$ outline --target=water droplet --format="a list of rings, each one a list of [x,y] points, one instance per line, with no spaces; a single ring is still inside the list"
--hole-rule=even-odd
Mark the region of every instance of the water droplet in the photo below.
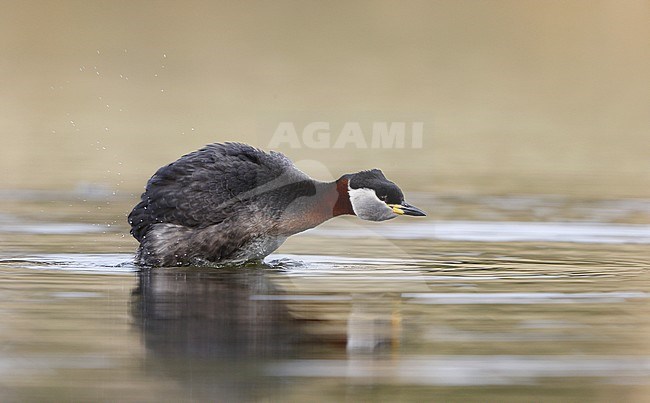
[[[163,58],[167,58],[167,55],[165,54],[163,54]]]
[[[100,54],[100,50],[96,50],[97,54],[99,55]]]

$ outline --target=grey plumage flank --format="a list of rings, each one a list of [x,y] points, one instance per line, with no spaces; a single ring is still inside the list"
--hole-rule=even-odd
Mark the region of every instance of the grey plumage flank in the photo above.
[[[285,210],[300,197],[314,196],[316,190],[313,181],[307,175],[300,171],[282,154],[274,152],[267,153],[247,145],[235,143],[209,145],[159,169],[148,182],[140,201],[130,213],[128,220],[132,227],[131,234],[141,243],[136,260],[142,264],[158,266],[164,265],[199,264],[237,259],[249,260],[245,254],[238,256],[237,252],[249,243],[259,248],[259,259],[271,252],[267,250],[287,236],[273,230]],[[251,258],[255,258],[256,251],[251,251]]]

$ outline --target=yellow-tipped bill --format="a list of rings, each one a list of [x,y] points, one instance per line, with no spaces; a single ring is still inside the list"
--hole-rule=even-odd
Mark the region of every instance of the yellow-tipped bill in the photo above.
[[[425,212],[416,207],[404,202],[405,203],[399,204],[387,204],[391,208],[394,213],[399,215],[422,216],[426,216]]]

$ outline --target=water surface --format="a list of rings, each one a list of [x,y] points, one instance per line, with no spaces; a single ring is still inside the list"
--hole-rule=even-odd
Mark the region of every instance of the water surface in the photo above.
[[[3,200],[0,218],[0,299],[0,396],[2,401],[49,400],[212,401],[381,401],[524,401],[644,401],[650,394],[650,282],[648,248],[650,241],[650,202],[642,200],[571,200],[555,196],[527,196],[490,198],[415,196],[413,202],[431,212],[427,220],[401,219],[382,224],[364,223],[353,218],[339,219],[289,240],[277,253],[268,257],[264,264],[235,268],[189,268],[140,270],[130,262],[135,245],[122,216],[132,201],[67,195],[29,194]]]

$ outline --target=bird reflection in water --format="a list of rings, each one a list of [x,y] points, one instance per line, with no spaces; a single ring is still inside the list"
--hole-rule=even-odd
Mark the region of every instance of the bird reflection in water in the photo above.
[[[277,292],[268,279],[267,266],[241,268],[206,268],[144,269],[139,274],[138,285],[132,294],[132,314],[142,336],[147,351],[146,368],[155,374],[167,375],[185,384],[190,383],[194,393],[231,398],[236,400],[254,398],[253,393],[261,393],[274,386],[263,377],[264,361],[293,356],[293,349],[305,340],[298,321],[292,320],[281,301],[258,301],[250,297],[260,294],[272,294]]]
[[[227,399],[247,400],[278,393],[289,384],[267,374],[268,364],[280,360],[319,358],[343,358],[349,354],[386,352],[386,346],[398,346],[395,328],[394,310],[385,308],[385,299],[359,295],[349,295],[345,302],[336,304],[336,319],[332,321],[332,304],[325,301],[311,301],[307,298],[292,299],[291,295],[283,294],[282,285],[288,279],[278,268],[263,265],[231,268],[152,268],[140,270],[138,285],[133,291],[131,311],[147,351],[146,368],[153,376],[166,376],[180,382],[183,388],[191,387],[193,396],[207,398],[217,396]]]

